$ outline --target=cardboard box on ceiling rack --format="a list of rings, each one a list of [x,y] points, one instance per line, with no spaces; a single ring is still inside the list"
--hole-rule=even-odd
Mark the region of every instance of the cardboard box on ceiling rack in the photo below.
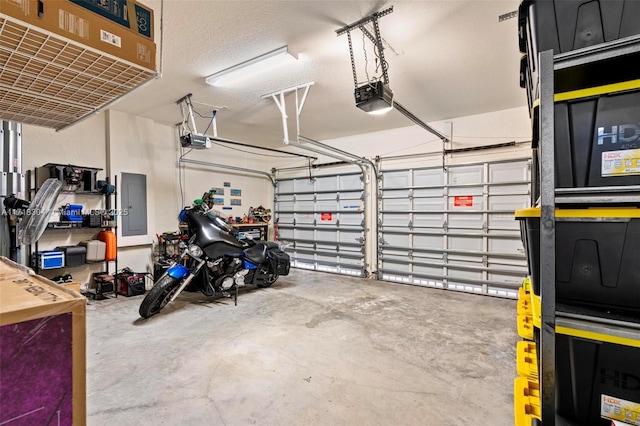
[[[137,25],[135,30],[120,24],[114,20],[92,11],[88,8],[75,3],[85,3],[85,2],[66,0],[47,1],[37,0],[0,0],[0,14],[34,26],[101,52],[132,63],[150,70],[156,71],[156,46],[153,40],[152,27],[145,27],[144,33],[148,33],[149,37],[140,34]],[[136,4],[140,10],[151,12],[151,10]],[[152,13],[147,13],[149,20],[153,18]]]

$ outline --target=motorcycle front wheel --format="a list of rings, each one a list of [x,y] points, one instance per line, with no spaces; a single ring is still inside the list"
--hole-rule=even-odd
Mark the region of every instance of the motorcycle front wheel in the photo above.
[[[158,281],[145,297],[140,306],[139,311],[140,316],[144,318],[148,318],[156,314],[167,304],[178,289],[180,284],[180,280],[173,278],[167,274],[166,274],[158,280]]]

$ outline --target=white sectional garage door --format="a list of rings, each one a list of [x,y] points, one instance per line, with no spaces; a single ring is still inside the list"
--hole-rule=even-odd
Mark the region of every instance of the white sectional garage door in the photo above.
[[[514,210],[527,207],[530,203],[529,160],[513,160],[500,162],[465,165],[448,166],[446,172],[441,167],[383,170],[379,191],[378,277],[382,280],[505,297],[517,297],[517,290],[528,271],[519,232],[519,224],[514,218]]]
[[[292,260],[292,266],[323,271],[359,276],[364,276],[365,270],[364,250],[365,240],[364,184],[360,173],[317,176],[313,179],[302,178],[278,180],[276,190],[276,216],[278,220],[278,239],[293,243],[288,250]]]

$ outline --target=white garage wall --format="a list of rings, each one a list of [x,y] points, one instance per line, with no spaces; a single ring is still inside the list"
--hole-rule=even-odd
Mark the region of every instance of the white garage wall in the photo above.
[[[185,204],[189,205],[196,199],[201,198],[203,194],[213,188],[224,188],[224,196],[215,198],[223,198],[225,204],[213,207],[225,216],[241,217],[248,213],[249,207],[257,207],[261,205],[266,208],[273,209],[273,187],[270,180],[265,176],[209,166],[183,163],[182,167],[183,185]],[[212,164],[217,164],[270,173],[265,156],[265,152],[213,142],[211,149],[199,150],[183,150],[185,159]],[[230,197],[230,189],[241,189],[241,197]],[[240,200],[241,206],[230,206],[231,199]],[[230,187],[224,187],[225,182],[230,183]],[[222,209],[226,207],[232,209]]]
[[[49,129],[27,125],[23,126],[23,166],[25,170],[48,163],[74,164],[105,169],[97,176],[101,178],[125,172],[145,174],[147,178],[148,235],[137,237],[118,236],[118,268],[127,266],[137,271],[152,270],[152,243],[156,240],[155,233],[177,230],[177,216],[182,207],[178,165],[180,153],[177,130],[173,127],[156,123],[150,120],[114,111],[107,111],[59,132]],[[247,176],[230,171],[199,166],[185,165],[182,171],[185,199],[188,204],[212,187],[222,187],[224,182],[230,182],[233,189],[242,189],[242,205],[224,212],[234,216],[241,216],[247,213],[249,206],[256,207],[261,204],[269,208],[273,208],[273,190],[270,181],[259,177]],[[236,150],[215,147],[209,150],[193,150],[185,158],[268,171],[264,156],[247,154]],[[47,232],[41,241],[43,248],[52,248],[57,245],[74,244],[81,240],[94,237],[91,231],[79,231],[67,232]],[[86,283],[90,274],[100,265],[68,270],[78,279]],[[87,201],[83,199],[84,203],[99,203],[99,200]],[[228,203],[229,198],[228,189],[224,199]],[[48,273],[54,276],[61,271],[54,271]]]

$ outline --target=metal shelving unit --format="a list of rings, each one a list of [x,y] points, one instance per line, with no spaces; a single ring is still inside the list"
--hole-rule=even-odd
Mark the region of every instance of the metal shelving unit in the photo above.
[[[612,187],[598,187],[596,194],[593,188],[555,188],[554,115],[555,92],[554,82],[564,77],[563,73],[574,71],[587,72],[589,67],[599,62],[625,55],[627,63],[635,63],[640,57],[640,36],[636,36],[553,56],[553,51],[543,51],[539,55],[540,103],[539,127],[541,218],[540,231],[541,281],[540,285],[541,305],[541,321],[539,354],[541,358],[539,375],[541,395],[542,423],[546,426],[567,423],[563,419],[557,418],[555,401],[556,367],[555,332],[579,336],[583,333],[608,336],[615,342],[623,341],[630,346],[636,346],[640,332],[640,319],[636,317],[615,317],[586,310],[577,313],[569,307],[556,304],[555,235],[555,210],[557,206],[581,204],[593,205],[614,204],[637,205],[640,201],[640,186]],[[532,183],[537,181],[537,167],[533,167]]]
[[[117,245],[117,222],[112,226],[107,226],[91,227],[83,226],[82,222],[52,222],[47,225],[45,232],[67,232],[77,230],[90,230],[94,231],[108,229],[114,231],[116,235],[116,247]],[[98,196],[103,198],[105,210],[114,212],[113,218],[116,218],[118,208],[117,197],[117,175],[114,179],[114,184],[116,191],[110,194],[105,194],[100,192],[86,191],[71,191],[65,190],[63,193],[85,196]],[[27,172],[28,185],[30,197],[35,196],[38,190],[38,167]],[[30,245],[27,255],[29,264],[37,274],[40,268],[37,261],[37,254],[39,250],[39,244],[37,240],[32,247]],[[110,263],[114,263],[114,274],[118,271],[117,251],[116,256],[114,260],[93,261],[89,261],[77,266],[64,266],[59,269],[67,269],[86,265],[104,263],[106,273],[110,273]],[[114,196],[114,209],[111,208],[112,202],[110,197]],[[110,177],[106,177],[107,184],[111,183]],[[34,264],[30,261],[35,257]],[[117,298],[117,291],[114,292]]]

